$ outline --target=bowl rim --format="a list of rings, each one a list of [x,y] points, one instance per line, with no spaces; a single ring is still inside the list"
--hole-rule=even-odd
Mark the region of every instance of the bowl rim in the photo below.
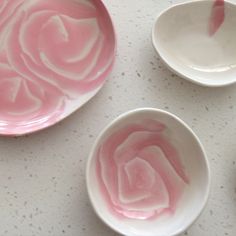
[[[158,22],[161,16],[166,13],[173,8],[185,5],[196,4],[194,3],[205,2],[212,2],[212,0],[189,0],[184,2],[171,5],[160,12],[156,18],[153,25],[151,35],[152,45],[158,55],[169,70],[176,74],[180,77],[195,84],[206,87],[214,88],[225,87],[236,83],[236,76],[234,81],[232,81],[217,83],[204,82],[199,80],[200,76],[189,75],[183,71],[176,69],[175,64],[176,63],[170,63],[169,61],[164,54],[165,53],[160,52],[159,47],[155,38],[155,34]],[[236,7],[236,3],[231,0],[225,0],[223,1],[227,4],[234,5],[234,7]]]
[[[114,119],[105,126],[97,137],[93,144],[88,157],[86,165],[86,187],[90,202],[94,211],[100,220],[111,229],[120,234],[124,234],[106,219],[107,218],[102,215],[98,212],[98,208],[96,203],[93,199],[93,195],[91,189],[90,180],[91,164],[94,157],[94,154],[98,145],[100,141],[104,136],[108,130],[114,128],[118,122],[133,114],[143,112],[153,112],[160,113],[173,118],[181,125],[188,130],[195,140],[203,154],[203,159],[206,167],[207,175],[206,182],[206,186],[203,201],[196,213],[192,218],[189,223],[172,234],[168,234],[168,236],[176,236],[182,233],[195,223],[195,222],[200,216],[205,208],[209,198],[211,185],[211,173],[209,161],[205,150],[199,138],[189,126],[182,120],[177,116],[171,113],[161,109],[149,107],[139,108],[127,111],[123,113]],[[167,236],[166,234],[161,236]],[[137,236],[139,235],[134,235]]]

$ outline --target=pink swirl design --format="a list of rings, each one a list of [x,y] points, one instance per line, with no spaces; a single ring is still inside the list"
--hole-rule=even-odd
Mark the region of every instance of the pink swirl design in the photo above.
[[[98,150],[97,157],[97,175],[101,191],[111,211],[118,217],[144,220],[157,218],[165,214],[171,215],[175,213],[177,206],[186,186],[189,182],[182,165],[178,153],[174,147],[167,139],[165,135],[166,127],[160,122],[153,120],[144,120],[142,123],[132,124],[125,126],[112,134],[102,142]]]
[[[213,4],[210,18],[209,27],[209,35],[212,36],[219,30],[225,19],[225,4],[224,0],[214,0],[214,4]]]
[[[0,106],[0,132],[4,133],[21,133],[43,128],[63,118],[63,112],[70,103],[76,101],[80,106],[92,97],[99,89],[103,84],[107,75],[110,71],[113,63],[114,53],[114,34],[111,22],[107,19],[108,15],[100,1],[76,0],[0,0],[0,72],[1,76],[0,81],[0,89],[1,93]]]

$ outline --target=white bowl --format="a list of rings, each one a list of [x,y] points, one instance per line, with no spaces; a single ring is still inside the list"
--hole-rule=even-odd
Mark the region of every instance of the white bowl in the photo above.
[[[127,112],[116,119],[104,129],[97,139],[91,151],[87,164],[86,176],[88,193],[93,207],[96,213],[104,223],[117,232],[124,235],[131,236],[172,236],[183,232],[195,221],[202,211],[207,201],[209,193],[210,177],[210,172],[206,154],[198,138],[188,126],[176,116],[164,111],[152,108],[144,108]],[[185,173],[189,182],[185,186],[182,194],[177,203],[175,211],[170,214],[160,214],[159,216],[148,219],[127,218],[114,213],[107,201],[109,197],[101,184],[101,176],[106,172],[101,172],[101,166],[98,168],[98,153],[101,154],[101,146],[109,138],[121,130],[130,130],[129,125],[141,125],[148,128],[151,135],[157,128],[153,126],[153,121],[157,121],[161,123],[160,127],[166,127],[163,135],[177,151]],[[116,174],[112,166],[108,166],[105,171],[112,171],[106,181],[110,181]],[[118,187],[122,183],[118,183],[114,188]],[[172,181],[178,181],[177,178]],[[177,159],[174,160],[177,164]],[[160,158],[166,158],[164,156]],[[118,198],[121,196],[115,196]],[[117,178],[118,180],[118,171]]]
[[[214,87],[225,86],[236,82],[236,32],[235,28],[236,22],[236,5],[229,1],[196,0],[189,2],[175,5],[162,12],[157,19],[153,28],[152,37],[154,47],[162,59],[167,65],[172,70],[182,77],[195,83],[206,86]],[[212,32],[212,26],[215,28]]]

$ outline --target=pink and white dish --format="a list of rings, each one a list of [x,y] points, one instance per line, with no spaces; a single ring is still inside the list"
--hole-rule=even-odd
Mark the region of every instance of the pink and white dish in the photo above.
[[[157,52],[170,69],[182,77],[193,82],[204,86],[215,87],[230,85],[236,82],[236,33],[235,29],[236,19],[236,8],[235,1],[227,0],[195,0],[173,6],[161,13],[158,17],[153,28],[153,32],[152,36],[153,44]]]
[[[69,115],[93,97],[103,85],[107,76],[111,71],[115,55],[116,41],[113,25],[108,12],[101,0],[0,0],[0,123],[0,135],[21,135],[43,129],[56,123]]]
[[[209,166],[205,152],[199,140],[193,132],[185,123],[175,116],[164,111],[152,108],[142,108],[125,113],[119,117],[106,127],[97,139],[92,149],[88,160],[86,174],[89,197],[97,215],[110,227],[114,230],[123,235],[136,236],[171,236],[176,235],[182,232],[194,222],[203,209],[208,199],[210,180],[210,173]]]

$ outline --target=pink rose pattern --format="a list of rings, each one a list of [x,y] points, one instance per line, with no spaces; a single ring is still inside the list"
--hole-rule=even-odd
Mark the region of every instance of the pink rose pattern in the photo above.
[[[167,139],[165,135],[166,126],[155,120],[145,120],[140,123],[127,125],[112,134],[100,145],[97,155],[97,175],[101,191],[111,211],[118,217],[138,219],[153,219],[165,214],[174,214],[177,206],[186,186],[189,182],[182,165],[178,153],[174,147]]]
[[[91,98],[93,92],[98,90],[104,82],[105,77],[112,67],[114,46],[110,41],[112,35],[107,36],[112,29],[111,23],[104,19],[100,15],[99,10],[101,2],[95,3],[87,0],[71,1],[57,0],[0,0],[0,91],[1,95],[0,106],[0,132],[23,132],[29,130],[34,126],[41,128],[61,119],[60,117],[67,104],[85,94],[91,93]]]

